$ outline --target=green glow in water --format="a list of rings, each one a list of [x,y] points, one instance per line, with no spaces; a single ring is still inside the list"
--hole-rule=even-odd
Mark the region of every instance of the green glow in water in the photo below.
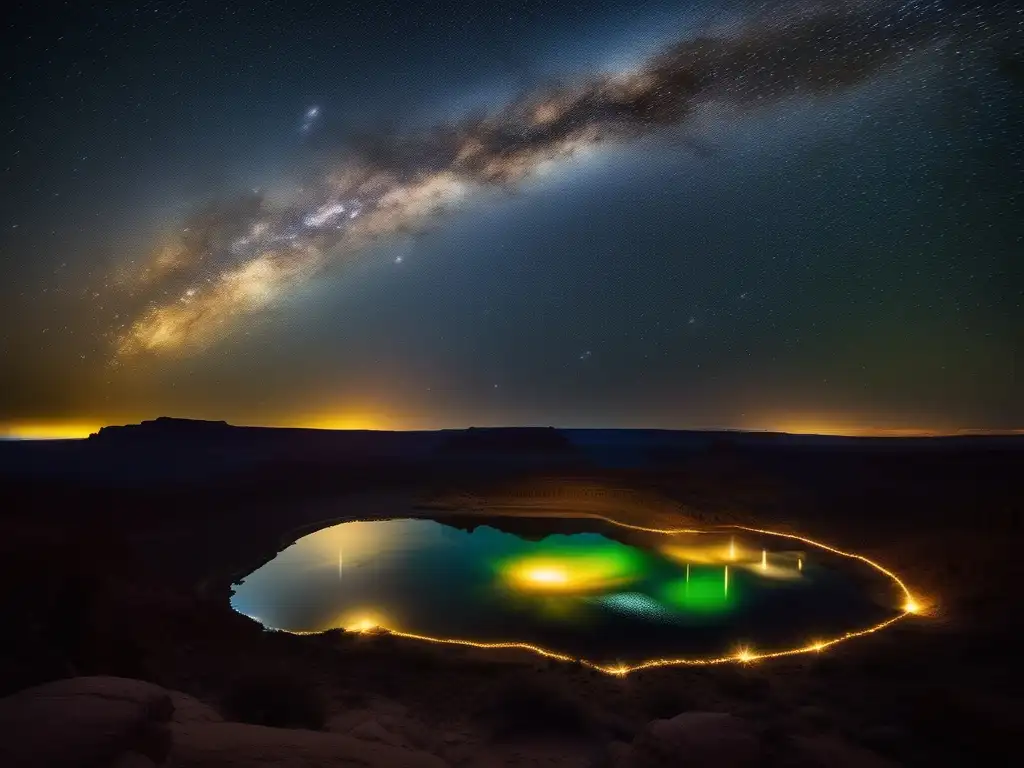
[[[736,574],[724,567],[709,567],[689,566],[685,577],[668,582],[663,588],[663,600],[684,611],[702,613],[715,613],[728,611],[736,606],[738,601]]]
[[[496,564],[498,572],[506,582],[519,589],[530,591],[544,591],[570,593],[612,589],[642,579],[648,569],[647,558],[637,549],[597,537],[580,536],[573,540],[563,537],[550,537],[559,541],[548,540],[516,557],[500,559]]]

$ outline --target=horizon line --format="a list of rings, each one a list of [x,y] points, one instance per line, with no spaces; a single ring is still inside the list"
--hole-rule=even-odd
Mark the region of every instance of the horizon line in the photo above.
[[[452,426],[413,428],[391,428],[372,426],[335,427],[312,424],[256,424],[232,423],[223,419],[203,419],[184,417],[159,416],[132,422],[103,424],[83,421],[27,421],[0,423],[0,441],[41,441],[86,439],[99,433],[102,429],[128,427],[164,419],[220,424],[237,429],[267,429],[339,432],[420,433],[426,432],[463,431],[471,429],[553,429],[565,431],[672,432],[759,434],[805,437],[868,438],[872,439],[982,437],[1011,437],[1024,435],[1024,428],[963,428],[951,430],[905,427],[857,427],[851,426],[791,428],[710,426],[672,427],[628,426],[559,426],[552,424],[471,424],[463,426]]]

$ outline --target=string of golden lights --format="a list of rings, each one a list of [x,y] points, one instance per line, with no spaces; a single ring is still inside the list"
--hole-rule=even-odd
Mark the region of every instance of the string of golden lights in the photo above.
[[[528,643],[512,641],[484,642],[461,638],[438,637],[393,629],[382,625],[375,620],[362,619],[344,629],[357,633],[385,632],[391,636],[436,644],[452,645],[491,650],[511,649],[528,651],[540,656],[561,662],[576,663],[599,672],[620,677],[638,671],[655,668],[675,666],[712,666],[730,663],[750,664],[759,661],[820,652],[846,641],[876,633],[909,616],[922,613],[922,603],[914,597],[906,583],[890,569],[863,555],[851,552],[799,535],[734,524],[719,526],[712,529],[672,528],[655,528],[626,523],[598,514],[587,514],[582,517],[601,520],[622,528],[663,535],[716,533],[724,529],[738,530],[790,539],[839,555],[863,562],[889,578],[902,592],[904,600],[899,614],[867,628],[847,632],[835,637],[813,640],[805,645],[782,650],[760,652],[748,647],[741,647],[729,655],[710,657],[686,657],[650,659],[632,664],[605,665]],[[307,632],[293,632],[290,634],[316,634]]]

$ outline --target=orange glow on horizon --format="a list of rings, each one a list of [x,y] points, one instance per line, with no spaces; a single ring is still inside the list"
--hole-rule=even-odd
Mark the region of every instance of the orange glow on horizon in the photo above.
[[[822,416],[821,417],[793,418],[788,417],[770,418],[759,424],[746,429],[775,432],[796,435],[814,435],[844,437],[938,437],[973,436],[1024,435],[1024,429],[1018,428],[999,429],[981,428],[916,427],[904,426],[879,426],[863,420]]]
[[[296,421],[288,425],[300,428],[324,430],[394,430],[399,429],[384,415],[377,413],[342,413],[331,415],[320,416]]]
[[[98,431],[104,424],[93,422],[70,421],[66,422],[54,421],[43,421],[39,422],[14,422],[0,425],[0,438],[30,440],[83,439]]]
[[[0,423],[0,438],[34,440],[86,438],[105,426],[133,425],[165,414],[176,418],[213,419],[226,419],[231,426],[277,427],[325,430],[416,431],[425,430],[466,429],[475,423],[406,413],[400,415],[374,404],[361,403],[356,405],[340,406],[335,410],[321,410],[261,419],[249,419],[229,414],[180,414],[155,412],[146,415],[108,418],[88,416],[59,419],[14,420]],[[881,427],[852,420],[823,418],[819,419],[768,419],[755,425],[734,427],[675,426],[670,428],[679,431],[703,432],[723,429],[752,433],[769,432],[797,435],[844,437],[889,437],[1024,436],[1024,428],[992,429],[907,427]],[[476,424],[476,426],[503,426],[499,422]],[[561,425],[564,429],[580,428],[580,425]],[[638,424],[631,428],[643,429],[646,425]]]

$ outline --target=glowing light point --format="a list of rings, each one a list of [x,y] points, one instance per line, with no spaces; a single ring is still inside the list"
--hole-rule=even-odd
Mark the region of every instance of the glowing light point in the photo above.
[[[736,655],[737,660],[743,663],[749,663],[753,661],[756,657],[754,653],[750,649],[746,648],[741,648]]]
[[[344,628],[348,631],[355,632],[367,632],[377,628],[380,626],[372,619],[367,617],[358,619]]]
[[[724,591],[726,595],[728,595],[729,585],[729,569],[727,565],[724,568]]]
[[[803,561],[802,557],[798,557],[797,560],[797,565],[798,571],[802,571],[803,569]]]
[[[912,598],[908,598],[904,605],[904,610],[906,613],[915,614],[921,612],[921,605],[916,601]]]
[[[767,570],[767,550],[763,548],[762,553],[761,566],[763,570]]]
[[[549,585],[560,585],[568,583],[568,576],[564,571],[553,568],[536,568],[525,573],[524,576],[527,580],[540,584]]]

